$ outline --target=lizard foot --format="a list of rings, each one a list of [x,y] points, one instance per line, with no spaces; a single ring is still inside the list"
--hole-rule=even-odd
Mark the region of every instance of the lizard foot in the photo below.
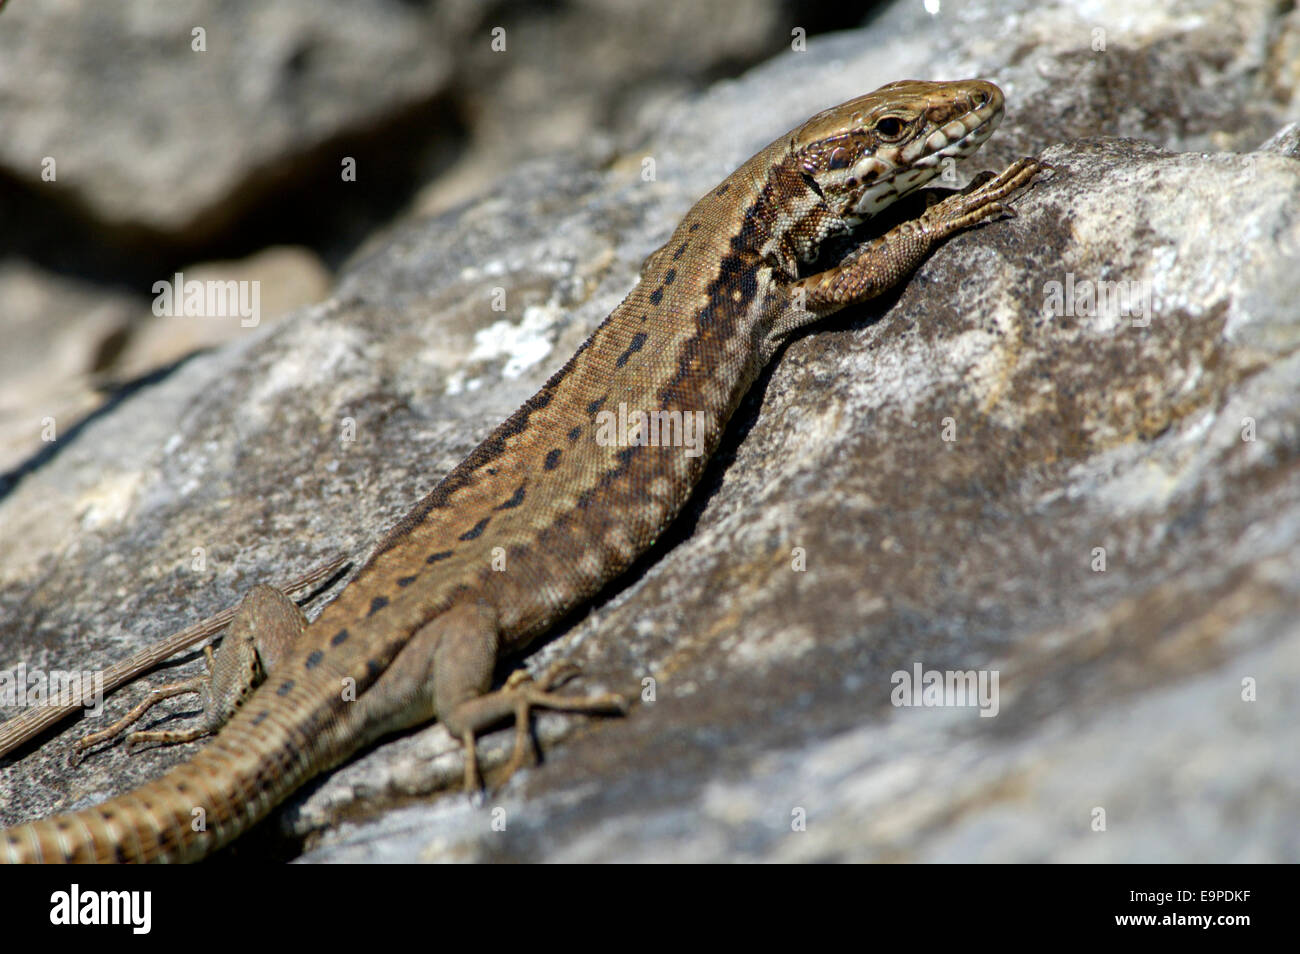
[[[610,692],[584,696],[561,695],[550,691],[580,672],[579,666],[568,662],[558,662],[550,667],[538,680],[533,680],[526,670],[515,670],[501,689],[462,703],[447,721],[454,734],[459,735],[466,749],[465,786],[468,792],[478,792],[482,784],[478,768],[475,739],[478,732],[512,714],[515,721],[515,741],[511,757],[495,787],[503,787],[517,770],[536,758],[530,726],[530,712],[534,707],[579,712],[601,712],[623,714],[627,711],[627,701],[621,696]]]
[[[167,698],[188,693],[201,693],[208,677],[197,677],[156,688],[140,703],[134,707],[124,716],[105,728],[88,734],[74,743],[73,760],[79,762],[88,750],[105,741],[126,733],[126,744],[130,746],[135,743],[149,741],[186,741],[210,733],[210,729],[200,729],[188,738],[178,738],[185,733],[162,731],[125,733],[127,729],[138,720],[154,705]],[[207,654],[211,653],[210,648],[204,647]]]
[[[1001,201],[1019,189],[1027,185],[1041,172],[1048,171],[1051,167],[1036,158],[1021,158],[1012,163],[999,174],[974,186],[970,191],[953,195],[926,210],[920,220],[922,226],[944,237],[989,219],[1016,216],[1010,205]]]

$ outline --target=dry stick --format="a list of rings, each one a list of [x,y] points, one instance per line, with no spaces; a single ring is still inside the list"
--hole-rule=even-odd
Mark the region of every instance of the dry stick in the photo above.
[[[238,607],[230,607],[174,634],[118,663],[113,664],[103,671],[102,692],[108,692],[155,666],[172,655],[189,648],[222,630],[233,618]],[[53,724],[81,709],[87,703],[85,687],[80,687],[73,702],[62,704],[49,704],[32,707],[0,724],[0,757]],[[283,586],[282,590],[289,594],[312,587],[330,578],[349,561],[347,557],[340,557],[319,566]]]

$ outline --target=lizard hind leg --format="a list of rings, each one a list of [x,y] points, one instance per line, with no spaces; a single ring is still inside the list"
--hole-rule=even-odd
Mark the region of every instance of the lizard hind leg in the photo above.
[[[156,704],[164,699],[187,693],[202,693],[205,685],[210,677],[212,652],[210,647],[203,647],[208,663],[209,675],[196,677],[156,688],[143,700],[122,717],[103,729],[87,734],[75,743],[74,750],[78,758],[91,748],[107,740],[122,734]],[[141,735],[161,736],[170,734],[165,732],[137,733],[128,734],[128,744],[138,740]]]
[[[504,786],[517,770],[535,757],[530,726],[530,713],[533,708],[549,708],[563,711],[625,713],[628,705],[621,696],[611,693],[577,696],[555,694],[550,690],[579,672],[579,666],[562,661],[553,665],[535,682],[524,669],[514,671],[502,689],[461,701],[442,718],[450,731],[461,738],[466,748],[466,790],[475,791],[480,785],[475,750],[476,734],[513,715],[515,723],[515,740],[512,754],[502,773],[498,786]]]
[[[485,601],[457,603],[422,625],[378,677],[330,729],[341,746],[356,749],[389,733],[437,719],[465,746],[465,789],[472,794],[481,787],[476,748],[476,736],[512,716],[516,721],[515,749],[505,771],[506,780],[532,753],[529,713],[532,708],[541,707],[573,711],[625,712],[625,701],[612,693],[581,697],[555,694],[549,690],[578,671],[571,663],[556,664],[536,683],[523,670],[514,672],[500,690],[491,691],[500,645],[496,610]]]
[[[622,698],[615,695],[568,696],[551,693],[552,688],[578,671],[575,665],[564,663],[554,666],[536,683],[524,671],[515,671],[500,690],[490,691],[500,648],[496,610],[485,602],[459,604],[430,621],[420,630],[373,689],[386,690],[382,683],[387,678],[406,683],[399,692],[409,694],[412,669],[424,672],[423,706],[406,703],[408,723],[435,715],[465,747],[465,788],[472,793],[481,787],[476,748],[476,736],[512,716],[516,723],[515,746],[502,778],[502,784],[533,754],[529,718],[530,709],[539,707],[584,712],[624,712],[627,706]]]
[[[307,620],[297,605],[282,592],[266,585],[256,585],[244,597],[215,654],[210,646],[204,647],[207,674],[157,688],[143,701],[114,723],[79,740],[75,749],[80,753],[106,740],[122,734],[160,700],[195,691],[200,695],[202,715],[198,724],[190,729],[137,731],[126,733],[127,745],[150,743],[172,744],[186,742],[214,733],[228,720],[247,696],[275,667],[306,628]]]

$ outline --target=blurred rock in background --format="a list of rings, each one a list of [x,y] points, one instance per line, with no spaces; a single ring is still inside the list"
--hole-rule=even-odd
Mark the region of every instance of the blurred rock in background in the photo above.
[[[404,214],[439,212],[480,192],[527,159],[556,152],[609,158],[645,109],[667,103],[788,48],[791,17],[810,33],[859,22],[867,8],[809,10],[791,0],[743,0],[726,4],[584,0],[541,5],[525,2],[354,0],[180,0],[176,2],[64,0],[46,4],[10,4],[0,16],[0,326],[6,353],[0,379],[0,476],[40,449],[40,422],[53,414],[67,428],[98,406],[115,387],[247,331],[234,321],[158,321],[150,310],[152,284],[179,271],[208,280],[261,281],[265,322],[328,293],[321,279]],[[291,245],[301,280],[287,281],[285,252],[266,259],[262,251]],[[355,178],[343,179],[343,163],[354,162]]]

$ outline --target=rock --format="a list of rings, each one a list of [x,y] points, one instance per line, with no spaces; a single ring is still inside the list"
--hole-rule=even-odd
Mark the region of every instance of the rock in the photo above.
[[[1287,123],[1295,89],[1252,99],[1264,49],[1241,41],[1295,28],[1265,3],[1207,4],[1198,19],[1148,11],[1094,59],[1086,25],[1053,5],[967,6],[959,23],[897,6],[865,30],[825,39],[657,115],[640,148],[601,170],[559,157],[523,165],[485,199],[393,232],[388,244],[348,269],[333,298],[195,360],[98,417],[0,501],[0,646],[29,666],[105,664],[231,602],[254,581],[287,577],[338,552],[359,554],[558,366],[632,285],[638,267],[695,198],[766,141],[817,109],[901,76],[990,76],[1009,93],[1009,116],[968,172],[1040,151],[1056,170],[1015,202],[1018,215],[958,236],[936,251],[895,297],[839,316],[793,341],[739,412],[687,513],[626,578],[525,661],[535,671],[560,658],[583,664],[582,689],[615,688],[641,700],[627,719],[536,718],[546,760],[487,803],[505,810],[506,834],[492,830],[493,812],[427,794],[459,778],[459,747],[438,724],[381,745],[294,797],[260,838],[235,844],[241,859],[283,853],[283,838],[305,842],[304,860],[916,860],[1297,861],[1298,768],[1286,757],[1300,698],[1300,366],[1299,171]],[[80,727],[57,735],[0,774],[0,820],[9,823],[91,803],[155,775],[198,747],[103,752],[73,770],[62,763]],[[897,706],[899,686],[918,670],[998,675],[986,707]],[[512,739],[508,730],[485,739],[484,764],[499,766]],[[1105,56],[1158,73],[1151,83],[1113,68]],[[115,714],[144,693],[137,684],[109,702]],[[157,680],[199,671],[196,655]]]
[[[422,171],[453,169],[418,199],[419,208],[440,210],[474,195],[524,159],[590,146],[608,152],[607,131],[646,105],[681,97],[720,72],[758,61],[788,41],[787,15],[780,0],[742,0],[712,10],[681,0],[650,6],[616,0],[537,6],[464,0],[401,3],[282,0],[272,6],[247,0],[181,0],[160,6],[147,0],[125,0],[109,14],[80,2],[10,7],[0,37],[0,107],[6,118],[6,135],[0,139],[0,172],[37,202],[5,210],[19,218],[44,219],[54,208],[116,255],[128,246],[138,258],[157,246],[186,260],[207,257],[252,221],[273,231],[278,208],[307,218],[321,204],[347,207],[354,194],[388,178],[399,191]],[[857,22],[859,13],[803,16],[804,30]],[[338,187],[343,156],[359,157],[356,181]],[[328,222],[341,233],[351,232],[359,206]],[[345,236],[306,236],[341,246]],[[51,244],[68,240],[66,228],[55,231]],[[291,201],[282,194],[290,188],[307,194]],[[381,188],[371,201],[393,202]]]
[[[263,4],[242,0],[219,3],[195,0],[158,5],[144,0],[128,0],[109,11],[81,3],[52,4],[39,9],[18,4],[4,12],[5,28],[0,33],[0,107],[6,115],[6,135],[0,139],[0,169],[22,184],[49,194],[109,232],[140,232],[195,241],[220,231],[328,143],[358,128],[428,103],[442,91],[451,71],[447,50],[425,35],[426,15],[418,6],[370,0]],[[54,160],[55,182],[43,178],[47,158]]]
[[[129,0],[107,17],[81,3],[9,7],[0,30],[0,106],[7,121],[0,142],[0,219],[9,226],[0,245],[0,303],[30,295],[29,273],[65,304],[84,299],[87,312],[75,320],[98,329],[104,302],[130,303],[130,315],[106,332],[90,331],[73,348],[109,362],[89,370],[26,334],[24,311],[0,308],[7,357],[23,374],[4,379],[22,398],[0,397],[10,414],[0,425],[0,474],[40,449],[39,422],[52,414],[65,431],[103,404],[102,386],[149,374],[241,330],[210,322],[156,322],[148,312],[154,284],[180,271],[192,276],[213,259],[257,261],[258,252],[290,242],[335,268],[367,242],[381,248],[391,218],[440,210],[477,195],[528,158],[573,149],[579,162],[609,158],[629,118],[647,106],[677,101],[724,69],[761,60],[788,33],[780,0],[748,0],[707,11],[686,0],[646,7],[621,0],[587,0],[577,5],[537,6],[444,0],[437,3],[259,4],[190,0],[161,7]],[[294,305],[323,298],[322,275],[304,273],[308,286],[287,298]],[[261,287],[269,297],[291,281],[278,273]],[[355,181],[342,179],[344,159],[355,162]],[[805,25],[817,30],[836,20],[823,14]],[[499,28],[506,48],[493,45]]]
[[[127,295],[49,273],[22,259],[0,260],[0,312],[4,325],[4,347],[0,351],[0,475],[7,475],[47,448],[51,431],[56,439],[105,403],[98,375],[115,359],[139,310],[139,303]]]
[[[120,378],[139,377],[180,360],[201,349],[213,347],[245,336],[262,322],[276,322],[295,308],[322,301],[329,293],[333,281],[321,261],[307,248],[275,246],[242,260],[200,263],[159,279],[163,286],[155,286],[158,292],[112,370]],[[195,282],[206,289],[213,282],[224,291],[210,309],[205,296],[202,314],[189,314],[174,300]]]

